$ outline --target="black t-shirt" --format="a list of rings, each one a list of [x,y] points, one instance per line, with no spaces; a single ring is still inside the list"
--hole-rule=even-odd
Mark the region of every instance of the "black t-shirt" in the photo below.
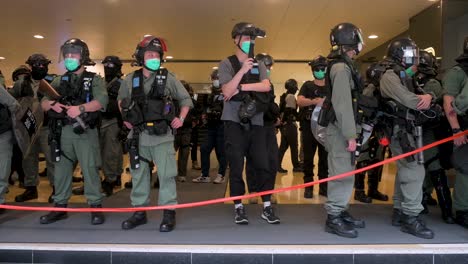
[[[299,92],[298,96],[304,96],[305,98],[312,99],[319,97],[324,98],[327,94],[327,90],[328,90],[326,86],[320,86],[316,85],[313,81],[306,81],[302,86]],[[315,107],[315,105],[305,107],[301,107],[299,111],[299,118],[301,122],[309,122],[310,120],[310,116],[313,111]]]

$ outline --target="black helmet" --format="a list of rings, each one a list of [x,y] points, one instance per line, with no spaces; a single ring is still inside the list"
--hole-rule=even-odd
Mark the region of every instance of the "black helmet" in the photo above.
[[[17,81],[18,80],[20,75],[24,74],[29,75],[31,74],[31,72],[30,68],[25,65],[21,65],[15,69],[12,74],[12,77],[13,81]]]
[[[387,57],[392,59],[396,62],[404,66],[409,67],[419,63],[419,51],[417,46],[415,42],[409,38],[404,38],[400,39],[394,40],[388,45],[387,52]]]
[[[81,55],[80,64],[82,65],[86,65],[93,66],[96,64],[90,58],[90,54],[88,46],[83,40],[76,38],[71,38],[64,43],[61,48],[61,54],[64,58],[66,53],[78,53]]]
[[[338,47],[343,46],[351,47],[356,50],[356,54],[359,54],[362,48],[364,42],[362,36],[361,30],[353,24],[349,23],[340,23],[334,27],[331,31],[330,36],[330,42],[333,50],[338,50]],[[358,46],[361,45],[361,47]]]
[[[122,62],[118,56],[114,56],[111,55],[107,56],[103,59],[101,63],[104,64],[111,63],[118,67],[120,67],[122,66]]]
[[[423,74],[433,75],[433,76],[437,75],[437,65],[435,56],[431,53],[424,50],[420,50],[419,53],[420,58],[419,59],[418,72],[425,73]]]
[[[287,91],[294,93],[298,90],[298,84],[296,80],[294,79],[288,79],[285,83],[285,87]]]
[[[163,56],[167,49],[166,45],[163,39],[150,35],[145,37],[138,43],[134,53],[132,57],[135,58],[137,66],[141,66],[144,65],[144,53],[147,51],[154,51],[159,53],[161,62],[163,61]]]
[[[379,87],[380,83],[380,80],[382,75],[386,70],[385,66],[384,66],[377,62],[373,62],[367,69],[366,72],[366,79],[368,83],[372,83],[375,87]]]
[[[274,59],[268,54],[264,53],[260,53],[256,55],[255,58],[257,61],[262,62],[266,65],[264,66],[271,67],[274,63]]]
[[[30,55],[29,57],[25,63],[31,66],[36,65],[42,65],[46,66],[52,62],[48,59],[47,59],[45,55],[37,53]]]
[[[214,69],[211,74],[210,76],[212,80],[215,79],[219,79],[218,70],[219,69]]]
[[[328,65],[328,60],[324,57],[321,55],[320,55],[316,57],[311,61],[308,64],[312,69],[313,70],[318,67],[327,67]]]
[[[244,35],[254,37],[265,37],[267,33],[263,30],[254,26],[252,23],[244,22],[240,22],[240,23],[235,24],[231,32],[231,36],[234,40],[236,36],[240,35]]]

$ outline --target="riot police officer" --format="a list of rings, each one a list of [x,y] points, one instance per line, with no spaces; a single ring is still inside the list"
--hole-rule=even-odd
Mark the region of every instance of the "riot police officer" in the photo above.
[[[283,169],[281,164],[285,153],[288,147],[290,148],[291,156],[291,160],[293,167],[293,172],[302,172],[302,169],[299,164],[298,155],[298,130],[296,122],[297,120],[297,102],[295,96],[298,89],[298,85],[296,79],[289,79],[285,82],[285,86],[286,92],[280,98],[280,103],[279,108],[281,116],[281,120],[282,124],[280,131],[281,131],[281,143],[279,149],[279,155],[278,160],[279,164],[278,168],[278,172],[285,173],[288,171]]]
[[[450,69],[443,78],[443,86],[446,91],[444,98],[444,109],[448,120],[454,134],[459,132],[468,128],[468,39],[466,36],[463,46],[463,53],[456,59],[457,65]],[[453,165],[456,171],[456,181],[454,187],[453,202],[453,206],[456,213],[455,222],[463,227],[468,228],[468,146],[468,139],[465,135],[454,140],[454,147],[452,159]]]
[[[352,61],[353,57],[359,54],[363,47],[363,42],[360,29],[350,23],[342,23],[335,26],[330,33],[330,40],[332,48],[331,52],[328,57],[330,60],[326,77],[330,82],[330,89],[331,95],[327,97],[334,109],[334,114],[335,118],[330,119],[326,131],[326,138],[325,145],[328,152],[328,161],[329,175],[332,176],[347,172],[354,170],[354,164],[352,158],[356,149],[357,127],[357,119],[355,111],[357,111],[353,105],[353,100],[355,100],[356,92],[360,88],[359,74]],[[363,228],[365,225],[364,221],[353,218],[347,210],[349,205],[349,200],[352,193],[354,176],[340,179],[328,182],[328,191],[327,195],[328,199],[325,206],[328,215],[325,230],[331,233],[346,237],[353,238],[358,237],[358,232],[354,228]],[[324,100],[321,111],[325,111],[323,107],[328,100]]]
[[[55,193],[53,197],[56,207],[66,208],[71,195],[73,170],[75,161],[79,162],[83,173],[85,194],[88,203],[91,208],[101,208],[103,196],[101,192],[101,183],[98,169],[101,164],[99,149],[99,140],[97,128],[99,121],[99,113],[107,106],[108,98],[104,80],[99,75],[87,71],[85,66],[95,64],[90,58],[88,46],[85,42],[77,38],[72,38],[64,42],[61,48],[61,54],[64,59],[64,64],[67,71],[64,75],[55,78],[51,84],[61,97],[58,99],[46,97],[42,100],[43,111],[48,111],[51,137],[51,147],[54,153],[59,155],[53,157],[56,161],[54,182],[55,186]],[[68,217],[66,212],[54,211],[40,218],[41,224],[49,224]],[[105,218],[101,212],[92,212],[91,217],[91,225],[104,224]]]
[[[0,204],[5,204],[5,195],[8,189],[8,178],[10,173],[12,157],[13,141],[14,141],[12,129],[12,123],[11,114],[15,113],[16,109],[20,107],[18,103],[14,97],[10,95],[3,85],[3,76],[0,75],[0,144]],[[0,214],[5,212],[5,209],[0,209]]]
[[[317,150],[318,150],[318,179],[324,179],[328,177],[327,151],[324,146],[317,141],[311,130],[311,116],[316,106],[322,107],[321,106],[328,91],[325,80],[328,64],[327,59],[320,54],[309,63],[314,79],[313,81],[306,81],[302,86],[298,95],[297,102],[300,108],[299,117],[303,143],[302,143],[304,154],[304,164],[303,168],[304,176],[304,183],[312,182],[314,173],[314,157]],[[313,187],[306,187],[304,191],[304,198],[313,198]],[[319,195],[327,196],[327,183],[321,183],[319,189]]]
[[[267,150],[265,134],[263,116],[270,100],[270,95],[271,86],[267,74],[265,64],[254,61],[254,53],[255,37],[260,36],[265,37],[265,32],[250,23],[240,22],[235,25],[230,33],[236,48],[235,54],[220,62],[219,69],[219,80],[225,98],[225,102],[221,119],[225,121],[225,147],[230,169],[230,176],[229,183],[231,196],[243,195],[245,191],[245,184],[242,176],[244,165],[244,158],[249,157],[256,172],[258,191],[269,189]],[[276,224],[280,222],[271,205],[271,195],[262,196],[264,207],[261,217],[269,223]],[[235,214],[234,223],[239,224],[249,224],[244,206],[240,200],[235,200]]]
[[[444,160],[448,159],[444,156],[450,156],[452,153],[445,153],[444,145],[441,146],[429,149],[424,151],[425,167],[426,172],[425,179],[423,186],[423,196],[422,201],[426,211],[428,198],[432,198],[431,194],[434,186],[436,191],[437,199],[442,212],[442,217],[445,222],[451,224],[455,223],[452,214],[452,202],[450,188],[448,187],[447,178],[443,164]],[[420,58],[417,73],[413,79],[415,87],[419,93],[429,93],[434,95],[437,99],[436,106],[441,110],[443,98],[442,99],[443,90],[441,82],[435,78],[438,74],[438,69],[435,56],[427,51],[421,50],[419,54]],[[433,122],[428,122],[423,128],[423,144],[427,145],[451,135],[445,131],[449,130],[448,120],[440,120],[440,118],[434,118]]]
[[[373,126],[373,130],[370,134],[368,141],[363,145],[355,167],[358,169],[374,164],[383,160],[388,147],[388,141],[384,133],[383,126],[375,120]],[[355,174],[355,188],[354,199],[364,203],[371,203],[373,199],[384,201],[388,201],[388,196],[378,191],[379,180],[381,180],[383,169],[383,165],[364,172],[358,173]],[[383,73],[379,64],[377,63],[372,63],[366,71],[366,84],[363,91],[363,95],[375,98],[380,101],[380,93],[378,89],[381,75]],[[368,190],[366,195],[364,188],[365,183],[364,182],[366,173],[368,178],[367,180]]]
[[[211,93],[208,97],[206,106],[203,111],[207,121],[207,138],[202,144],[200,149],[201,151],[201,178],[199,178],[200,182],[206,182],[203,179],[209,178],[210,160],[210,155],[214,147],[218,163],[219,163],[217,176],[213,181],[213,183],[218,184],[225,182],[225,175],[227,166],[226,155],[224,145],[224,125],[220,118],[223,111],[224,97],[221,92],[218,73],[217,69],[212,72],[210,77],[212,82]]]
[[[123,163],[123,153],[122,146],[118,137],[123,125],[120,112],[118,107],[117,98],[122,81],[121,77],[123,74],[121,70],[122,66],[122,62],[118,56],[107,56],[103,59],[102,63],[104,67],[105,77],[109,102],[104,113],[102,111],[102,123],[100,129],[100,141],[102,164],[102,168],[105,178],[102,184],[103,190],[107,196],[112,195],[114,186],[120,187],[121,183],[121,178]]]
[[[132,185],[131,202],[133,206],[148,206],[150,201],[150,181],[149,162],[153,160],[158,169],[158,177],[160,185],[158,205],[175,205],[177,201],[176,183],[177,169],[175,157],[173,129],[177,129],[181,127],[189,111],[193,106],[190,96],[181,83],[166,69],[161,67],[166,46],[162,39],[154,36],[146,36],[138,43],[133,56],[136,60],[136,64],[143,67],[131,73],[126,76],[120,88],[118,98],[125,127],[132,129],[133,137],[129,151],[131,162]],[[147,222],[146,211],[138,211],[122,223],[122,229],[132,229]],[[175,227],[176,222],[175,215],[175,210],[164,210],[162,221],[159,228],[159,232],[171,232]],[[180,113],[177,117],[173,100],[177,101],[180,108]]]
[[[387,112],[391,112],[394,116],[392,119],[392,133],[390,147],[393,155],[399,155],[417,148],[418,136],[421,140],[420,129],[414,120],[408,120],[405,115],[400,115],[401,112],[406,113],[412,112],[417,113],[422,110],[429,109],[435,96],[427,93],[417,95],[414,91],[411,78],[417,70],[416,66],[419,61],[418,49],[415,43],[409,38],[404,38],[391,41],[387,49],[387,58],[380,64],[385,65],[386,69],[380,80],[380,90],[382,98],[387,101],[386,105],[389,105]],[[424,179],[425,171],[423,163],[418,157],[411,156],[397,161],[397,171],[393,198],[394,206],[392,220],[392,224],[396,226],[401,226],[400,230],[418,237],[428,239],[432,239],[434,234],[422,221],[418,216],[423,209],[421,204],[422,198],[422,186]]]

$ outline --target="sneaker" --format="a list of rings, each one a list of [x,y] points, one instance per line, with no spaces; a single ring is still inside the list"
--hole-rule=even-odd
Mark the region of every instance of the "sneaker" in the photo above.
[[[205,176],[200,176],[200,177],[193,179],[192,182],[197,183],[207,183],[211,182],[210,178]]]
[[[274,214],[274,211],[272,206],[269,206],[265,207],[262,213],[261,218],[265,220],[270,224],[278,224],[280,223],[280,219]]]
[[[186,177],[182,176],[178,176],[177,179],[179,182],[186,182]]]
[[[244,207],[242,206],[243,207],[236,208],[235,211],[235,223],[241,225],[247,225],[249,222],[247,217],[246,214]]]
[[[225,182],[225,177],[222,175],[221,174],[217,174],[217,175],[214,181],[212,182],[215,184],[220,184]]]

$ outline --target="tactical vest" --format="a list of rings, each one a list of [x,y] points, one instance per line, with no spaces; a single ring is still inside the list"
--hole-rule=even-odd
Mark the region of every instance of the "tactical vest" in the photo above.
[[[60,86],[56,90],[62,97],[58,100],[63,104],[72,106],[76,106],[91,102],[94,98],[92,88],[93,80],[96,74],[91,72],[84,71],[78,81],[79,86],[75,86],[76,84],[71,84],[72,74],[70,73],[66,73],[60,77]],[[83,121],[88,124],[90,128],[94,128],[98,126],[100,119],[100,110],[95,112],[89,112],[85,113],[83,117]],[[57,115],[52,109],[49,113],[49,117],[52,118],[66,119],[66,114],[62,111],[63,115]]]
[[[167,80],[168,70],[164,68],[157,70],[154,81],[152,84],[150,92],[146,95],[144,91],[144,78],[142,69],[135,71],[132,80],[132,99],[139,107],[143,115],[143,119],[145,127],[149,134],[154,135],[161,135],[166,134],[170,123],[175,117],[176,111],[176,107],[170,96],[165,95],[165,92]]]
[[[230,99],[236,101],[243,101],[245,96],[248,95],[256,101],[256,105],[257,113],[268,111],[267,110],[272,97],[271,93],[253,92],[246,92],[242,91],[237,94]],[[246,74],[244,74],[239,84],[243,84],[256,83],[260,82],[260,73],[258,72],[258,68],[253,68]],[[241,65],[236,55],[232,55],[228,57],[235,74],[241,69]]]
[[[295,107],[294,109],[286,106],[286,97],[290,94],[288,93],[284,93],[280,98],[280,106],[279,104],[280,113],[282,113],[282,121],[285,122],[292,122],[296,121],[297,115],[297,110]]]
[[[109,101],[105,112],[102,113],[104,119],[111,119],[120,116],[120,112],[117,99],[119,91],[122,81],[120,78],[114,78],[112,81],[107,84],[107,90]]]
[[[362,118],[372,119],[377,113],[378,102],[376,98],[362,95],[364,84],[358,71],[346,60],[341,56],[334,58],[329,63],[325,78],[325,82],[328,88],[329,86],[328,93],[323,104],[318,120],[318,124],[325,127],[331,122],[335,122],[336,118],[331,101],[333,90],[333,84],[331,80],[330,73],[333,66],[338,63],[344,63],[350,68],[354,87],[351,91],[355,121],[359,124],[363,121]]]
[[[0,105],[0,134],[2,134],[12,129],[12,119],[11,114],[9,110],[5,105],[1,104]]]

